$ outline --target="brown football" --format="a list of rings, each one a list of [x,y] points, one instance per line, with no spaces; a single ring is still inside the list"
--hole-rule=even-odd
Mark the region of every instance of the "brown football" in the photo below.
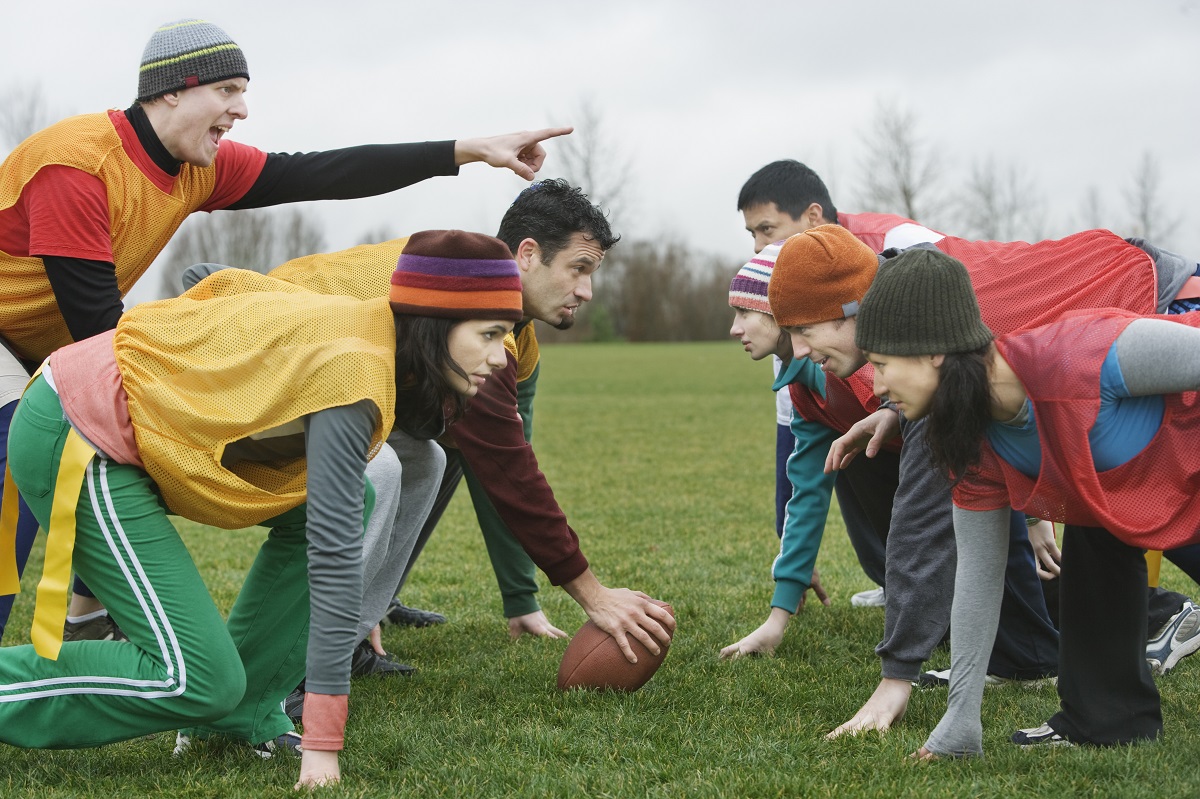
[[[660,655],[654,655],[639,641],[631,636],[627,638],[638,659],[636,664],[627,661],[614,638],[589,620],[573,636],[563,655],[558,673],[557,685],[560,690],[579,688],[633,692],[648,682],[662,664],[667,654],[668,646],[661,647]],[[673,615],[673,610],[669,604],[655,601]]]

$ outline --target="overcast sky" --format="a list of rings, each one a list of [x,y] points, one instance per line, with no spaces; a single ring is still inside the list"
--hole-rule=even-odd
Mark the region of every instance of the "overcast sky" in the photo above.
[[[914,112],[923,138],[936,145],[952,183],[982,157],[1020,168],[1038,188],[1050,235],[1080,227],[1087,188],[1098,189],[1114,230],[1130,218],[1128,189],[1143,152],[1152,152],[1162,169],[1162,195],[1180,224],[1170,243],[1200,258],[1200,3],[1195,0],[1012,0],[1002,3],[848,0],[844,2],[653,2],[375,2],[290,0],[287,4],[206,1],[5,3],[0,89],[18,80],[36,82],[56,116],[127,106],[135,93],[137,66],[146,41],[159,24],[191,15],[219,24],[244,48],[250,68],[249,119],[236,124],[230,137],[269,151],[309,151],[366,143],[467,137],[572,122],[585,98],[601,111],[608,137],[634,165],[625,233],[639,237],[672,236],[730,259],[732,271],[752,250],[735,202],[740,185],[758,166],[786,156],[807,162],[824,176],[841,211],[856,211],[863,137],[882,99]],[[493,233],[508,202],[525,184],[517,177],[473,164],[459,178],[439,178],[382,198],[308,205],[320,215],[331,250],[361,243],[366,232],[386,227],[398,235],[426,228],[459,227]],[[554,144],[543,175],[554,176]]]

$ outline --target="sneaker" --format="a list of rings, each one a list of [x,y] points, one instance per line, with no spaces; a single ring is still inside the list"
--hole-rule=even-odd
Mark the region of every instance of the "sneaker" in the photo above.
[[[430,611],[408,607],[395,598],[393,598],[383,619],[383,623],[420,628],[444,623],[448,620],[444,615]]]
[[[303,681],[299,686],[290,693],[282,702],[282,708],[285,714],[294,723],[301,723],[303,718],[303,710],[305,695],[305,687]]]
[[[885,593],[884,588],[879,587],[871,590],[856,593],[851,597],[850,602],[853,607],[883,607],[885,604]]]
[[[1164,675],[1174,668],[1182,659],[1196,652],[1200,647],[1200,607],[1188,599],[1182,607],[1147,644],[1146,659],[1153,674]]]
[[[381,656],[376,653],[368,641],[364,639],[354,650],[351,662],[351,677],[358,677],[373,675],[389,676],[393,675],[408,676],[417,670],[413,667],[396,661],[390,656]]]
[[[68,621],[64,623],[63,642],[90,640],[105,641],[128,641],[127,637],[108,613],[100,616],[79,622],[72,622]]]
[[[1063,737],[1058,733],[1047,723],[1036,728],[1020,729],[1011,736],[1011,741],[1021,747],[1046,746],[1074,746],[1074,744]]]
[[[268,741],[251,745],[252,750],[263,759],[270,759],[277,753],[286,752],[293,756],[299,757],[302,753],[301,735],[294,731],[289,731]]]
[[[1027,679],[1004,678],[989,673],[985,677],[985,687],[991,687],[1005,685],[1014,685],[1029,689],[1037,689],[1058,684],[1056,676]],[[950,669],[940,671],[932,670],[923,672],[912,685],[920,687],[941,687],[948,686],[950,681]]]
[[[185,755],[191,745],[191,737],[180,732],[177,732],[176,741],[173,749],[172,756],[177,758]]]

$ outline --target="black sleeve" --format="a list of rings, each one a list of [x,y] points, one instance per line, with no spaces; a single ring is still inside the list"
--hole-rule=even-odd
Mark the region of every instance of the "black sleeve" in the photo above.
[[[101,261],[57,256],[43,256],[42,260],[59,308],[72,338],[78,341],[115,328],[124,309],[113,263]]]
[[[259,176],[243,197],[228,207],[232,209],[255,208],[300,201],[359,198],[387,193],[419,182],[431,177],[459,174],[454,158],[454,141],[402,144],[366,145],[322,152],[286,154],[270,153]]]

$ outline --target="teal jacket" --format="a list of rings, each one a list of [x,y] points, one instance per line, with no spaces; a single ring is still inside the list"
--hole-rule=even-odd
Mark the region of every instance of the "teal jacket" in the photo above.
[[[835,475],[824,473],[824,465],[830,446],[840,434],[824,425],[803,419],[794,410],[790,427],[797,442],[785,469],[792,486],[792,494],[787,504],[779,554],[773,563],[772,572],[776,585],[771,605],[796,614],[806,590],[810,587],[814,568],[829,511]],[[817,364],[806,358],[792,360],[784,365],[773,386],[775,391],[787,391],[790,384],[796,383],[825,397],[826,376]]]

